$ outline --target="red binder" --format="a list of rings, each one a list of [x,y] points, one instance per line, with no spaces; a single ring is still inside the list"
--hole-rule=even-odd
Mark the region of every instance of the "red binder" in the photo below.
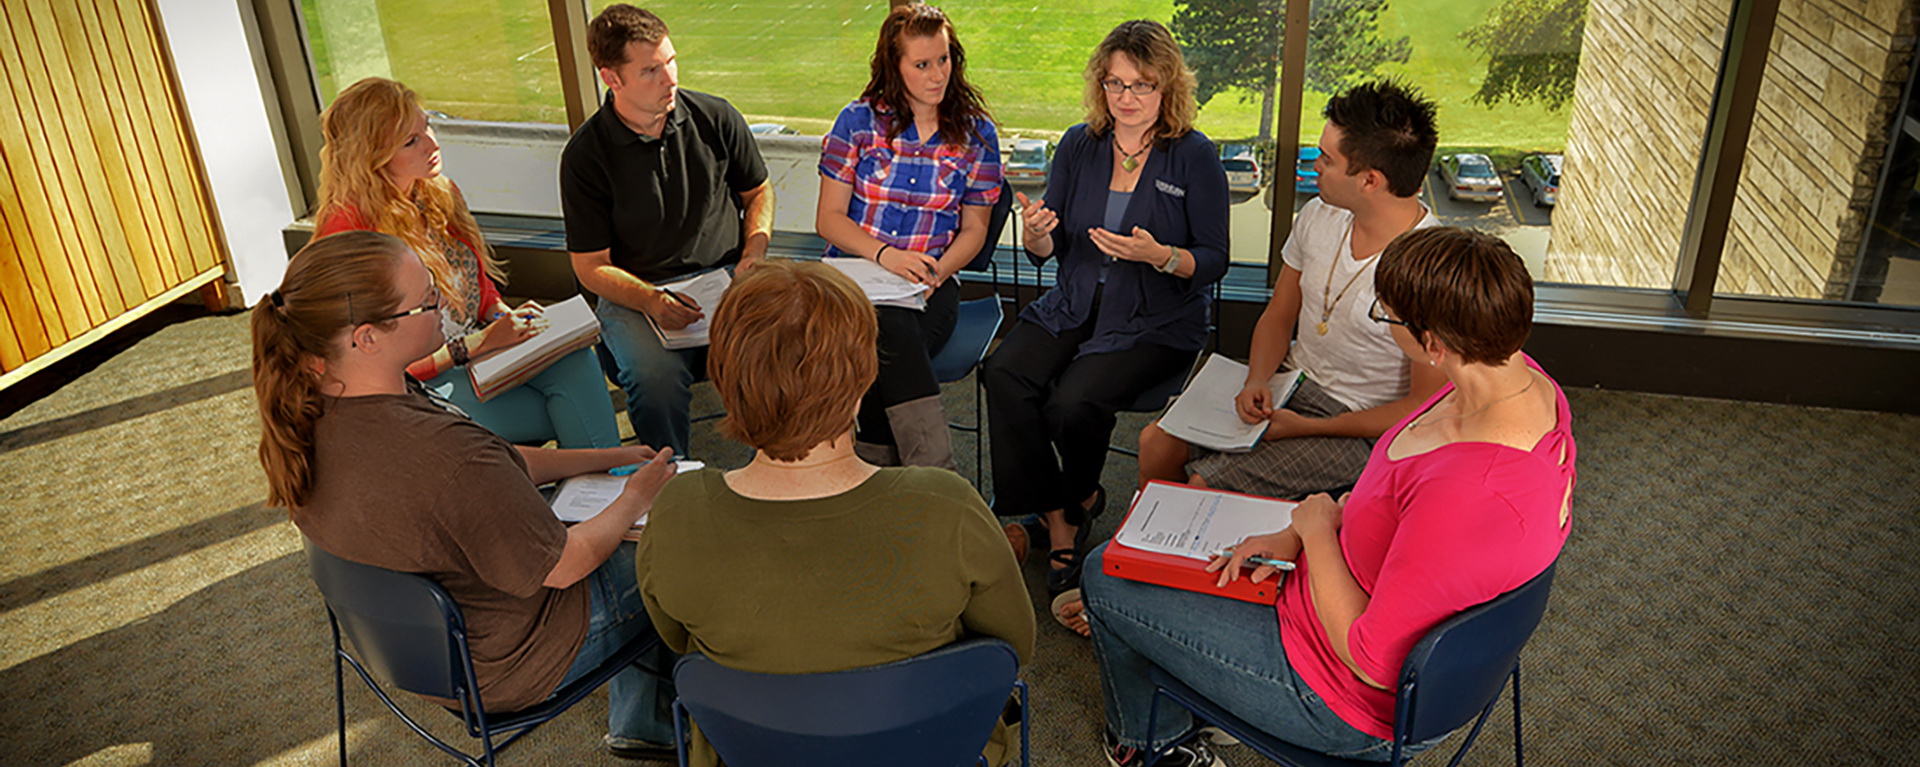
[[[1270,605],[1276,603],[1283,578],[1270,577],[1259,583],[1254,583],[1245,575],[1222,588],[1216,585],[1219,574],[1206,572],[1204,562],[1176,555],[1146,551],[1126,546],[1117,540],[1109,542],[1101,558],[1103,571],[1110,576],[1251,602]],[[1138,504],[1127,511],[1130,519]],[[1127,526],[1123,518],[1121,528]]]

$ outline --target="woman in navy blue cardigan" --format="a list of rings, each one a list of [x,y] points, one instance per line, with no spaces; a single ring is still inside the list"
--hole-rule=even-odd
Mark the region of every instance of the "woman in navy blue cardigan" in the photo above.
[[[1097,48],[1086,69],[1088,120],[1066,131],[1056,152],[1044,201],[1030,201],[1020,194],[1026,250],[1036,264],[1057,257],[1058,285],[1025,310],[984,369],[990,411],[996,514],[1041,514],[1050,540],[1049,592],[1058,593],[1076,586],[1089,520],[1103,511],[1107,497],[1099,482],[1116,413],[1156,382],[1188,365],[1206,340],[1210,284],[1223,276],[1229,260],[1228,197],[1225,174],[1213,143],[1194,128],[1194,81],[1170,32],[1158,22],[1137,19],[1117,26]]]

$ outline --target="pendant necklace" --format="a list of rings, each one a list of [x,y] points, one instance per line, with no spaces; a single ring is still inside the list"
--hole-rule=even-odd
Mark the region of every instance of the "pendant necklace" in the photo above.
[[[1151,145],[1151,141],[1144,141],[1140,149],[1131,153],[1126,152],[1120,144],[1116,135],[1114,139],[1114,149],[1122,155],[1121,166],[1125,172],[1132,172],[1139,167],[1138,157],[1147,151]]]
[[[1366,270],[1368,263],[1363,263],[1349,279],[1338,294],[1329,298],[1333,277],[1341,258],[1336,255],[1336,260],[1330,264],[1326,282],[1323,288],[1323,299],[1322,316],[1316,326],[1317,333],[1323,337],[1330,331],[1329,321],[1335,307]],[[1349,245],[1349,258],[1351,249],[1352,222],[1350,218],[1344,239]],[[1377,253],[1367,259],[1369,263],[1380,255]]]

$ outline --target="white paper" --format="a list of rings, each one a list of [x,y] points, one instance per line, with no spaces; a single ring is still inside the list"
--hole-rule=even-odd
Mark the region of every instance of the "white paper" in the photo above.
[[[1191,444],[1222,452],[1246,452],[1256,444],[1267,427],[1266,421],[1246,424],[1240,418],[1233,400],[1245,386],[1248,366],[1216,353],[1209,356],[1199,372],[1159,421],[1158,426],[1167,433]],[[1272,407],[1278,409],[1287,403],[1302,377],[1300,372],[1283,370],[1268,380],[1273,394]]]
[[[604,473],[596,473],[571,477],[561,481],[551,503],[552,508],[557,518],[564,522],[579,522],[592,518],[608,507],[625,488],[629,476]],[[675,460],[676,474],[705,468],[703,462],[692,460]],[[635,523],[634,527],[644,527],[648,515],[644,514]]]
[[[731,276],[725,269],[715,269],[690,278],[658,284],[660,288],[690,299],[700,308],[704,316],[699,320],[679,330],[666,330],[656,323],[654,327],[666,349],[692,348],[709,345],[709,323],[731,283]]]
[[[1135,549],[1176,555],[1206,562],[1217,552],[1236,545],[1250,536],[1277,532],[1289,526],[1295,503],[1291,502],[1163,483],[1153,481],[1136,497],[1132,511],[1115,537],[1116,542]]]
[[[469,364],[477,389],[491,389],[490,383],[514,373],[525,364],[545,358],[554,350],[567,346],[599,332],[600,326],[591,308],[586,303],[584,296],[577,295],[543,309],[547,327],[540,333],[497,353]]]
[[[822,258],[822,262],[838,269],[855,281],[874,305],[891,306],[920,310],[925,309],[925,295],[929,290],[928,286],[907,280],[876,263],[863,258]]]

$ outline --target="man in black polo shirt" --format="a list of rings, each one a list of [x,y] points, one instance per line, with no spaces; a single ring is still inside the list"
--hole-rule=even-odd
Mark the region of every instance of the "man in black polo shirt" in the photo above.
[[[772,223],[773,198],[765,164],[741,114],[722,98],[677,88],[677,63],[666,25],[654,13],[618,3],[605,9],[590,23],[587,49],[609,93],[602,107],[571,138],[562,154],[560,184],[568,250],[579,282],[600,298],[597,311],[613,377],[626,393],[631,424],[641,443],[686,454],[690,441],[689,390],[697,370],[704,370],[706,348],[665,350],[646,318],[672,331],[704,318],[706,308],[657,288],[656,284],[709,268],[736,264],[745,269],[765,255]]]

